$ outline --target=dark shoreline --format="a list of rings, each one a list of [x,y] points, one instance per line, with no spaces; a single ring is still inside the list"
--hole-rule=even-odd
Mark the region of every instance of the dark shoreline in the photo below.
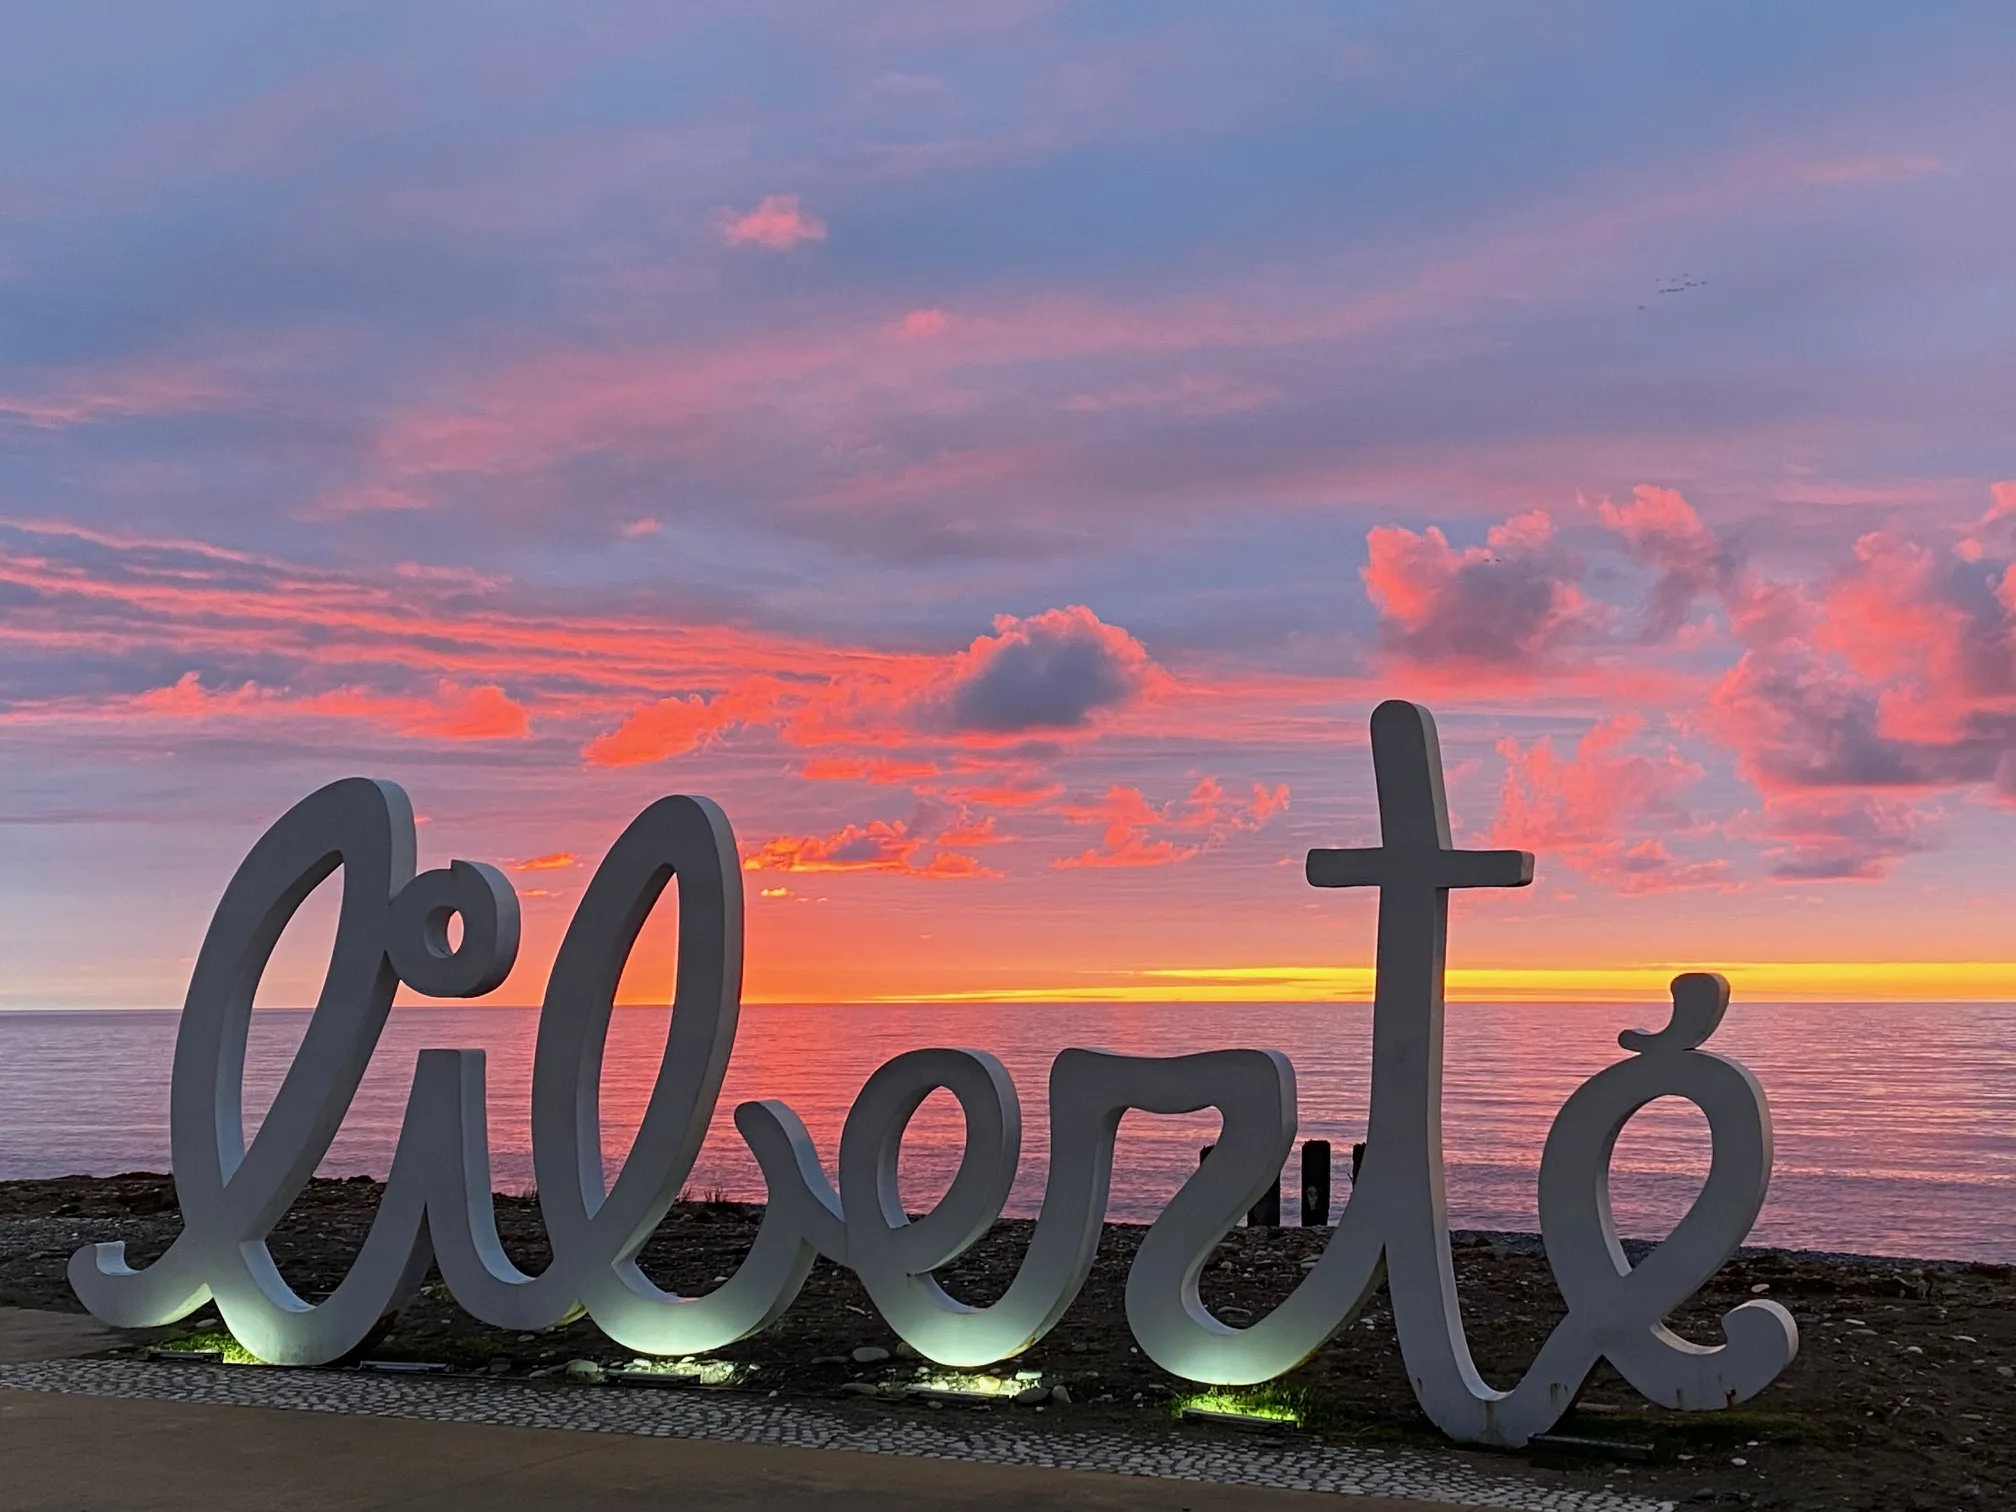
[[[2016,1263],[1974,1258],[1897,1256],[1851,1251],[1816,1250],[1767,1245],[1742,1245],[1733,1260],[1778,1259],[1793,1263],[1903,1267],[1923,1270],[1964,1271],[1987,1274],[2001,1272],[2016,1277]],[[1450,1231],[1454,1243],[1478,1242],[1501,1245],[1518,1253],[1544,1257],[1543,1236],[1532,1232],[1457,1229]],[[1656,1246],[1657,1242],[1623,1237],[1620,1244],[1634,1263]]]
[[[1720,1314],[1757,1294],[1784,1301],[1802,1326],[1801,1355],[1774,1386],[1731,1413],[1676,1414],[1649,1407],[1603,1366],[1560,1431],[1654,1446],[1659,1463],[1551,1465],[1532,1455],[1487,1455],[1493,1473],[1520,1473],[1565,1489],[1612,1486],[1693,1506],[1892,1509],[1986,1507],[2016,1503],[2016,1267],[1992,1263],[1745,1248],[1672,1323],[1685,1337],[1713,1343]],[[1173,1422],[1173,1403],[1192,1390],[1134,1354],[1121,1306],[1126,1267],[1144,1229],[1108,1224],[1097,1266],[1061,1325],[1013,1364],[1066,1387],[1073,1401],[1040,1417],[1009,1405],[941,1410],[1022,1413],[1017,1424],[1158,1435],[1232,1431]],[[76,1310],[63,1270],[80,1244],[123,1237],[136,1265],[158,1255],[181,1227],[168,1178],[140,1173],[0,1183],[0,1304]],[[898,1346],[850,1274],[820,1261],[795,1306],[773,1328],[718,1353],[746,1367],[763,1390],[822,1399],[844,1412],[924,1412],[926,1403],[866,1396],[878,1384],[894,1392],[916,1372],[914,1361],[853,1364],[854,1348]],[[1280,1383],[1328,1438],[1471,1456],[1444,1443],[1413,1404],[1382,1293],[1361,1318]],[[1467,1327],[1480,1370],[1501,1386],[1517,1378],[1562,1310],[1536,1235],[1469,1231],[1452,1238]],[[524,1377],[580,1358],[616,1366],[630,1358],[584,1321],[530,1339],[477,1324],[432,1282],[373,1346],[376,1355]],[[315,1182],[275,1231],[271,1246],[284,1274],[311,1300],[336,1284],[361,1240],[382,1188],[359,1178]],[[1204,1273],[1204,1300],[1230,1323],[1263,1314],[1294,1286],[1328,1230],[1234,1230]],[[761,1210],[732,1203],[690,1203],[675,1208],[642,1256],[649,1273],[674,1290],[703,1292],[744,1254]],[[942,1276],[951,1291],[978,1305],[999,1296],[1019,1264],[1032,1224],[1008,1219]],[[498,1197],[498,1222],[508,1250],[528,1270],[543,1266],[546,1249],[532,1198]],[[181,1331],[215,1327],[215,1311],[203,1309]]]

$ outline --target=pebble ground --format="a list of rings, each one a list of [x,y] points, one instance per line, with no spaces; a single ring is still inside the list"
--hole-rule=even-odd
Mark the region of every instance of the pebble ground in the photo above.
[[[1435,1463],[1423,1456],[1257,1436],[1250,1442],[1209,1441],[1174,1433],[1166,1443],[1079,1432],[1028,1430],[999,1413],[950,1408],[929,1419],[893,1414],[866,1419],[743,1394],[611,1385],[580,1386],[354,1372],[117,1360],[70,1360],[0,1367],[0,1388],[706,1440],[717,1440],[1117,1473],[1196,1482],[1255,1485],[1334,1493],[1362,1493],[1530,1512],[1669,1512],[1674,1504],[1607,1489],[1554,1490]]]

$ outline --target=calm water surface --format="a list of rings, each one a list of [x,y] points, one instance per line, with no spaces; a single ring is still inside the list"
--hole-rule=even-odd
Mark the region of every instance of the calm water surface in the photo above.
[[[1713,1044],[1749,1063],[1770,1094],[1777,1136],[1776,1175],[1753,1242],[1805,1248],[2016,1261],[2016,1005],[1751,1005],[1737,1004]],[[746,1006],[723,1098],[689,1190],[760,1199],[762,1182],[731,1121],[736,1101],[780,1097],[799,1112],[831,1165],[846,1110],[873,1068],[902,1050],[941,1044],[989,1048],[1009,1066],[1024,1101],[1024,1160],[1009,1211],[1033,1216],[1047,1165],[1046,1074],[1051,1057],[1068,1044],[1159,1056],[1234,1046],[1281,1049],[1295,1062],[1300,1094],[1300,1135],[1347,1143],[1364,1135],[1371,1016],[1368,1005]],[[1452,1005],[1447,1028],[1446,1139],[1452,1221],[1463,1227],[1534,1230],[1536,1166],[1553,1113],[1583,1078],[1619,1057],[1617,1031],[1664,1021],[1650,1006]],[[174,1011],[0,1013],[0,1178],[166,1168]],[[501,1189],[531,1184],[527,1129],[536,1010],[457,1006],[396,1009],[359,1096],[323,1167],[325,1174],[385,1173],[420,1048],[482,1048],[488,1055],[492,1152]],[[1620,1224],[1628,1234],[1657,1238],[1683,1213],[1706,1169],[1706,1125],[1690,1105],[1667,1099],[1642,1112],[1619,1143],[1613,1189]],[[1171,1196],[1216,1132],[1216,1114],[1158,1117],[1132,1113],[1121,1128],[1113,1190],[1113,1216],[1145,1221]],[[669,1011],[637,1007],[616,1012],[603,1081],[605,1147],[612,1170],[633,1137],[661,1052]],[[921,1208],[950,1182],[963,1129],[956,1105],[939,1093],[913,1122],[903,1164],[906,1199]],[[303,1011],[263,1010],[256,1014],[245,1080],[249,1128],[276,1090],[308,1020]]]

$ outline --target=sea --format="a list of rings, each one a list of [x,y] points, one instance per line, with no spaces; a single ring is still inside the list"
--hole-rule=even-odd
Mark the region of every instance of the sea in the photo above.
[[[1769,1195],[1749,1242],[1791,1249],[2016,1263],[2016,1004],[1737,1003],[1710,1047],[1747,1063],[1769,1094],[1777,1150]],[[1012,1073],[1023,1105],[1023,1155],[1008,1214],[1034,1216],[1047,1167],[1047,1070],[1058,1050],[1073,1045],[1160,1056],[1229,1047],[1277,1049],[1293,1060],[1299,1089],[1299,1138],[1329,1139],[1336,1151],[1336,1201],[1348,1194],[1349,1144],[1363,1138],[1371,1045],[1368,1004],[745,1005],[721,1103],[687,1194],[761,1201],[762,1178],[731,1123],[736,1102],[777,1097],[799,1112],[831,1170],[845,1113],[872,1070],[898,1052],[936,1044],[987,1049]],[[1534,1232],[1538,1161],[1553,1114],[1584,1079],[1621,1056],[1618,1031],[1664,1023],[1656,1005],[1450,1004],[1446,1038],[1445,1147],[1451,1223],[1460,1228]],[[168,1169],[170,1073],[178,1016],[172,1009],[0,1012],[0,1179]],[[537,1009],[432,1005],[395,1008],[364,1083],[321,1169],[325,1175],[385,1174],[418,1050],[439,1047],[486,1051],[494,1184],[507,1192],[530,1188],[529,1092]],[[1708,1166],[1708,1125],[1693,1105],[1667,1097],[1644,1109],[1620,1137],[1612,1167],[1612,1205],[1625,1236],[1657,1240],[1691,1204]],[[1216,1113],[1172,1117],[1129,1113],[1118,1138],[1110,1217],[1150,1221],[1182,1183],[1218,1130]],[[611,1171],[629,1147],[662,1054],[669,1009],[631,1006],[615,1011],[602,1080],[605,1162]],[[964,1137],[958,1105],[941,1091],[918,1112],[904,1146],[899,1179],[910,1211],[923,1210],[948,1186]],[[291,1062],[309,1013],[279,1008],[255,1012],[244,1081],[247,1130],[254,1128]],[[1283,1182],[1286,1222],[1295,1222],[1298,1178],[1293,1160]]]

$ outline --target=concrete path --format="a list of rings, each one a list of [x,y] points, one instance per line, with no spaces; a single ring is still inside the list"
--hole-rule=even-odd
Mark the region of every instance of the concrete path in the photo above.
[[[105,1327],[87,1314],[0,1307],[0,1365],[85,1356],[133,1343],[133,1336]]]
[[[1420,1502],[803,1448],[0,1389],[0,1512],[186,1512],[349,1512],[395,1507],[420,1512],[490,1512],[497,1507],[552,1506],[583,1512],[672,1507],[757,1512],[941,1512],[981,1505],[1046,1512],[1424,1512]],[[0,1308],[0,1363],[73,1358],[132,1342],[79,1315]]]
[[[1421,1503],[815,1450],[101,1398],[0,1390],[0,1508],[60,1512],[277,1512],[355,1512],[384,1508],[461,1512],[511,1507],[556,1507],[582,1512],[700,1508],[739,1512],[938,1512],[982,1506],[1037,1512],[1424,1512]]]

